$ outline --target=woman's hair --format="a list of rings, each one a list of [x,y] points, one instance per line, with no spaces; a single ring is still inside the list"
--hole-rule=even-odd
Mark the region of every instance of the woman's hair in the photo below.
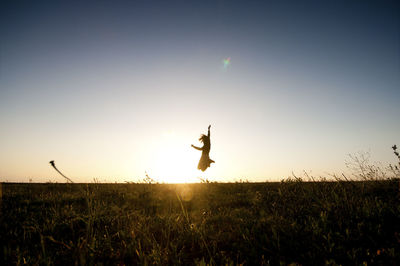
[[[208,137],[207,135],[202,134],[199,139],[199,141],[203,142],[203,144]]]

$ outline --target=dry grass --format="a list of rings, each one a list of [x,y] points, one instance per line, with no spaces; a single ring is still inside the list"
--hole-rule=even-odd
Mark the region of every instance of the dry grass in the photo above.
[[[352,264],[373,263],[392,264],[400,261],[400,212],[399,183],[398,179],[379,181],[347,182],[342,181],[328,182],[303,182],[300,178],[294,178],[278,183],[237,183],[231,184],[209,183],[187,185],[139,184],[3,184],[2,213],[0,227],[3,258],[6,264],[137,264],[276,264],[280,263],[321,264]]]

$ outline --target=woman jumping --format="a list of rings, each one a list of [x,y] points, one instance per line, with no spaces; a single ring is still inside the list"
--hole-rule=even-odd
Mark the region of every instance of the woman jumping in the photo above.
[[[210,129],[211,125],[209,125],[208,130],[208,134],[207,136],[203,134],[201,136],[199,139],[199,141],[203,142],[203,147],[197,147],[192,144],[191,146],[196,149],[202,151],[202,154],[200,160],[198,164],[198,169],[204,172],[210,165],[211,163],[215,163],[215,161],[209,158],[209,154],[211,146],[210,139]]]

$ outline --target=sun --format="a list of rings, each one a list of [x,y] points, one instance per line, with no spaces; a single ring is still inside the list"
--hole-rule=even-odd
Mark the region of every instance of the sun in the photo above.
[[[192,149],[189,142],[184,141],[172,132],[163,133],[162,141],[155,147],[152,159],[150,175],[153,178],[157,181],[163,183],[193,183],[200,182],[201,172],[197,170],[197,164],[201,154]]]

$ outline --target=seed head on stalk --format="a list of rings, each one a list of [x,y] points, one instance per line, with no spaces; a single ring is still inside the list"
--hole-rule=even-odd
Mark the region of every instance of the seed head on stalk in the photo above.
[[[74,183],[72,180],[60,172],[55,165],[55,164],[54,160],[53,160],[49,162],[55,170],[69,182],[72,183]]]

